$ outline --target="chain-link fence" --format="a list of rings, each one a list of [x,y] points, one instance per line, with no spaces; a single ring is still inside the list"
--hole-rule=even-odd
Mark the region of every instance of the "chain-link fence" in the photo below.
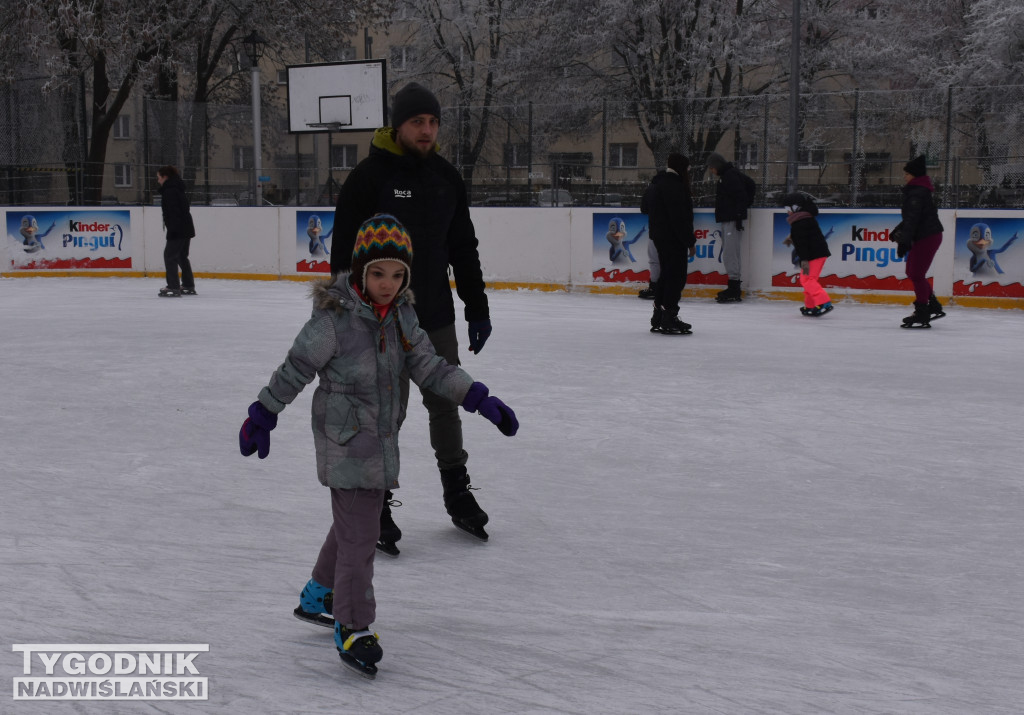
[[[693,158],[691,181],[696,204],[709,206],[715,189],[703,167],[711,150],[723,154],[759,183],[759,204],[772,205],[785,188],[789,165],[790,108],[788,95],[758,95],[639,104],[598,100],[591,103],[536,105],[529,102],[488,107],[445,107],[442,113],[442,153],[463,172],[474,205],[562,205],[635,206],[669,150],[679,150]],[[943,207],[1024,207],[1024,134],[1021,130],[1024,85],[920,90],[855,91],[802,94],[795,127],[799,137],[796,172],[799,187],[817,197],[821,206],[899,206],[903,164],[913,155],[925,154]],[[102,204],[148,204],[156,200],[155,168],[168,163],[178,165],[197,205],[252,205],[261,193],[265,204],[333,205],[340,183],[369,150],[370,132],[289,135],[285,105],[268,99],[261,108],[261,176],[255,174],[252,107],[136,99],[127,104],[115,124],[101,169],[103,176]],[[40,79],[0,89],[0,201],[11,205],[81,203],[88,132],[81,92],[42,95]]]

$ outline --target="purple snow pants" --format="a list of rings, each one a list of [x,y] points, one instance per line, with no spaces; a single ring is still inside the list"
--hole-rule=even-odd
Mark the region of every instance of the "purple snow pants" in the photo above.
[[[915,292],[915,302],[927,304],[932,293],[932,288],[926,276],[936,253],[942,241],[943,233],[937,233],[920,239],[913,244],[906,258],[906,274],[913,284]]]
[[[322,547],[312,573],[312,578],[322,585],[333,586],[333,615],[336,621],[359,630],[369,627],[375,620],[375,599],[372,585],[375,549],[380,529],[379,521],[384,499],[384,489],[338,489],[330,488],[333,522]]]

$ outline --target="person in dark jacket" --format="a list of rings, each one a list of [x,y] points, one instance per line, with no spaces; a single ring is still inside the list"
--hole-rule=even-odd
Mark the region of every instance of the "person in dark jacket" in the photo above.
[[[157,175],[163,220],[166,230],[166,243],[164,253],[164,258],[166,273],[166,286],[157,293],[162,297],[178,297],[182,295],[196,295],[194,276],[189,259],[190,241],[196,235],[185,186],[175,167],[171,165],[164,165],[157,170]],[[178,272],[179,266],[181,270],[180,281]]]
[[[408,228],[414,247],[414,262],[411,274],[417,317],[438,353],[453,365],[460,365],[455,327],[456,314],[448,272],[451,265],[458,295],[465,306],[464,316],[469,326],[469,352],[479,353],[492,330],[474,226],[470,218],[466,188],[456,168],[437,153],[441,107],[436,97],[425,87],[411,82],[397,93],[392,104],[392,126],[376,130],[368,156],[353,169],[340,191],[335,214],[331,271],[335,274],[350,270],[350,257],[359,225],[367,218],[381,212],[396,216]],[[429,416],[431,440],[441,477],[446,510],[456,526],[486,541],[484,527],[488,519],[471,492],[458,404],[427,391],[421,391]],[[389,494],[381,515],[381,549],[395,556],[398,552],[395,543],[402,535],[393,520]],[[403,405],[407,403],[409,388],[407,376],[401,382]]]
[[[938,216],[938,211],[933,199],[934,186],[927,174],[926,157],[921,155],[908,162],[904,167],[903,201],[901,208],[901,224],[896,240],[899,245],[898,253],[906,256],[906,274],[913,284],[915,293],[914,313],[903,320],[901,327],[930,327],[930,321],[945,316],[943,308],[935,296],[926,275],[942,241],[943,226]]]
[[[686,157],[678,153],[670,153],[667,158],[667,169],[655,175],[642,198],[641,211],[648,215],[649,235],[655,246],[660,264],[660,277],[654,284],[654,309],[651,321],[651,331],[669,335],[691,334],[692,326],[678,319],[680,297],[686,285],[688,258],[695,254],[695,245],[693,205],[688,174],[690,163]]]
[[[795,192],[783,196],[782,204],[787,210],[787,222],[790,226],[790,235],[782,242],[793,247],[795,256],[800,268],[800,282],[804,291],[804,305],[801,309],[802,314],[809,317],[817,317],[831,311],[833,307],[827,292],[820,284],[819,279],[826,260],[831,254],[824,235],[816,219],[819,210],[815,202],[807,195],[800,192]]]
[[[727,275],[728,283],[727,288],[717,294],[716,299],[719,303],[742,301],[741,282],[741,240],[744,224],[748,217],[748,210],[754,200],[754,182],[718,153],[712,153],[707,160],[708,171],[717,177],[715,204],[715,221],[721,224],[721,249],[720,256]]]

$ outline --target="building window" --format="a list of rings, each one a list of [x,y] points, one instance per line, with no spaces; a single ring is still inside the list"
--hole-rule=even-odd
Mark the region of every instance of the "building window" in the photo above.
[[[287,69],[278,69],[277,72],[277,85],[288,85],[288,73]]]
[[[235,146],[233,149],[233,168],[237,170],[251,170],[254,166],[254,160],[253,147],[251,146]]]
[[[114,174],[114,187],[132,187],[132,173],[130,164],[113,164]]]
[[[756,142],[748,142],[739,144],[739,164],[741,169],[752,169],[757,167],[760,163],[759,146]]]
[[[130,115],[119,115],[114,122],[112,135],[114,139],[126,139],[130,138]]]
[[[529,143],[525,142],[519,143],[507,143],[503,145],[503,158],[504,166],[509,167],[527,167],[530,154],[529,147]]]
[[[331,167],[334,169],[351,169],[355,167],[357,163],[357,144],[342,144],[340,145],[332,145],[331,150]]]
[[[825,165],[825,161],[826,149],[820,148],[802,148],[798,150],[798,163],[801,168],[820,168]]]
[[[414,63],[415,57],[415,52],[413,47],[409,46],[392,46],[390,52],[391,67],[396,71],[405,71],[411,69]]]
[[[609,166],[615,168],[634,168],[638,166],[638,143],[613,143],[609,145]]]

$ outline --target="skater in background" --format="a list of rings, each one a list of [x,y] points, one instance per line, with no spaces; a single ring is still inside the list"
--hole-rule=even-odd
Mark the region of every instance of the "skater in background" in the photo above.
[[[184,183],[173,165],[164,165],[157,170],[158,190],[161,196],[161,207],[164,225],[166,229],[166,243],[164,253],[164,258],[166,273],[166,286],[157,293],[162,297],[179,297],[183,295],[196,295],[194,276],[189,259],[190,241],[196,234]],[[179,266],[181,270],[180,281],[178,272]]]
[[[651,332],[669,335],[692,334],[692,326],[678,319],[679,303],[687,279],[688,257],[695,255],[695,246],[693,205],[688,174],[690,163],[686,156],[673,152],[667,156],[667,168],[654,176],[641,201],[641,212],[648,214],[650,236],[656,247],[661,265],[661,274],[655,289],[655,302],[651,320]]]
[[[943,309],[933,292],[926,275],[942,241],[943,226],[933,199],[934,185],[928,176],[925,155],[920,155],[904,165],[904,182],[901,215],[902,220],[897,232],[898,256],[906,255],[906,274],[913,284],[915,293],[914,313],[903,319],[901,327],[910,328],[930,328],[930,321],[945,316]]]
[[[804,305],[801,309],[802,314],[809,317],[817,317],[831,311],[833,307],[829,297],[819,281],[825,262],[831,254],[825,237],[816,218],[820,211],[812,198],[800,192],[794,192],[783,197],[781,203],[787,210],[787,220],[791,233],[783,242],[786,246],[792,246],[800,269],[799,279],[804,291]]]
[[[756,192],[756,183],[718,153],[713,153],[708,157],[707,164],[709,172],[717,178],[715,201],[715,221],[721,224],[721,248],[720,257],[727,275],[728,284],[726,289],[717,293],[716,300],[721,303],[742,301],[741,248],[741,240],[748,215],[748,209],[753,203]]]
[[[349,175],[339,193],[335,216],[331,260],[331,274],[347,271],[357,232],[362,221],[382,211],[394,215],[409,229],[416,251],[416,269],[412,275],[416,314],[437,352],[454,366],[460,364],[455,325],[456,315],[449,275],[450,266],[459,297],[465,305],[464,316],[468,324],[469,352],[480,353],[492,331],[475,229],[470,217],[466,187],[456,168],[438,153],[441,106],[435,96],[425,87],[411,82],[397,93],[391,106],[392,126],[376,130],[369,153]],[[429,415],[430,439],[440,474],[445,508],[455,526],[483,540],[489,538],[483,528],[489,521],[471,491],[458,404],[427,390],[421,390],[423,403]],[[402,536],[393,518],[389,494],[381,513],[381,549],[394,556],[399,553],[395,544]],[[408,402],[409,381],[404,375],[401,382],[403,408]]]
[[[505,435],[514,435],[519,427],[514,412],[460,368],[438,356],[426,332],[421,329],[408,292],[414,263],[411,237],[395,217],[382,214],[365,221],[359,228],[351,256],[351,273],[320,282],[313,286],[314,313],[297,336],[284,361],[250,406],[238,438],[243,457],[258,452],[261,459],[269,454],[269,432],[275,428],[279,415],[314,378],[320,380],[312,401],[312,422],[318,481],[330,488],[333,522],[294,614],[301,619],[335,627],[335,642],[343,663],[372,678],[383,652],[371,628],[377,613],[372,583],[375,547],[380,531],[379,517],[386,492],[398,488],[400,416],[404,410],[399,392],[399,373],[407,374],[418,385],[492,421]],[[333,622],[324,615],[333,612]]]

